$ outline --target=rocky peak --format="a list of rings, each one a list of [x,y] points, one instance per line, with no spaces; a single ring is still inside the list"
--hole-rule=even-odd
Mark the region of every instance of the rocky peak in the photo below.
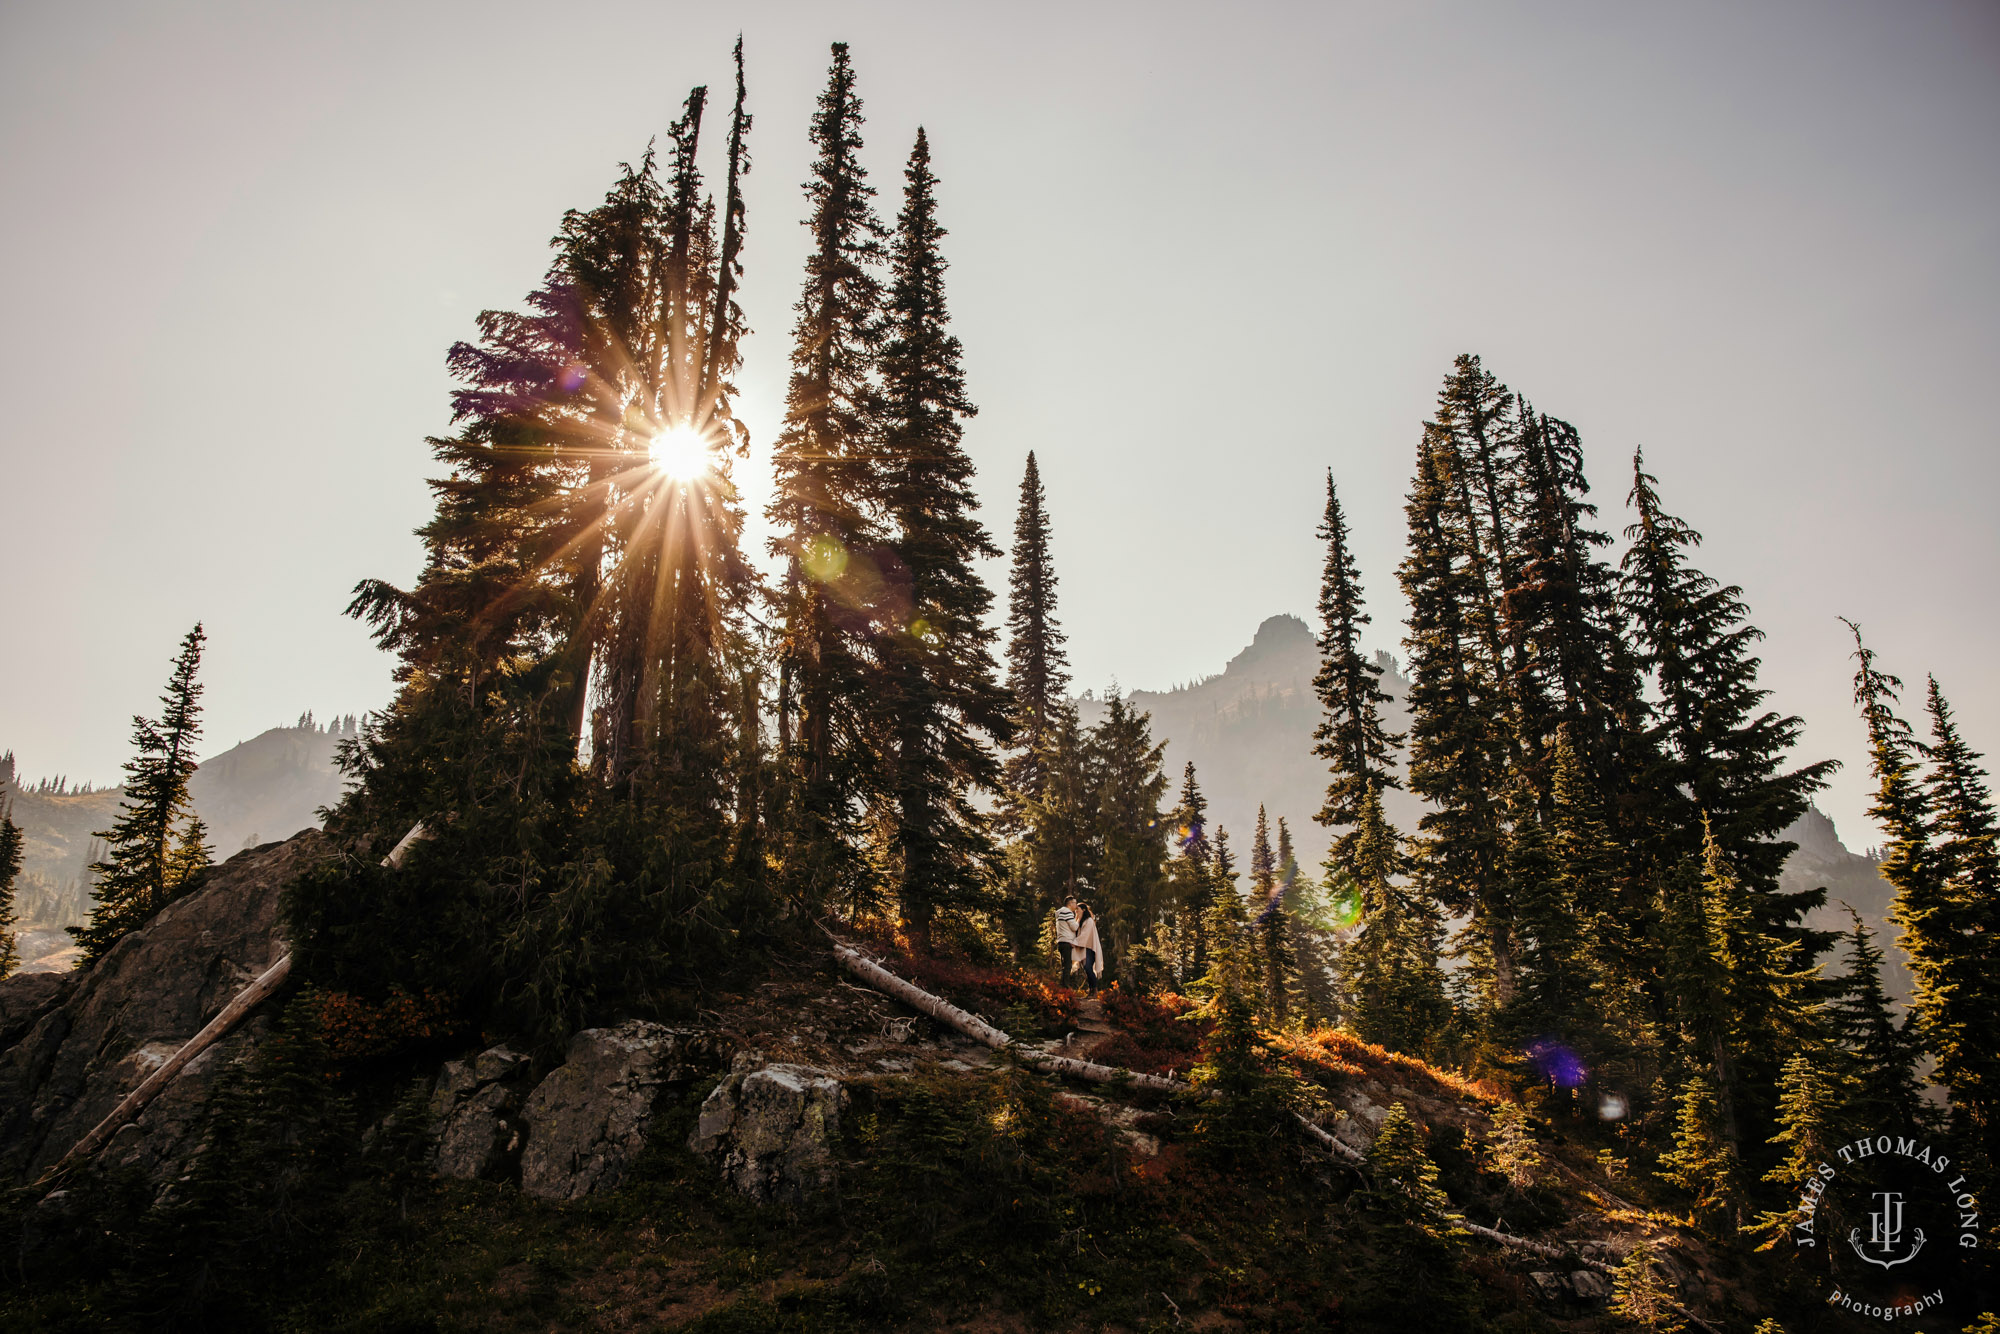
[[[1318,665],[1318,646],[1305,621],[1291,614],[1279,614],[1266,619],[1258,628],[1252,642],[1226,665],[1223,677],[1232,681],[1288,682],[1313,675]]]

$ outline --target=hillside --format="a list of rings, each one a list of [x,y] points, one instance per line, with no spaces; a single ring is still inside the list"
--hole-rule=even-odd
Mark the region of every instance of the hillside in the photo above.
[[[217,861],[257,844],[282,839],[319,823],[318,811],[338,799],[344,783],[334,763],[337,746],[359,730],[352,716],[321,726],[307,713],[294,726],[273,728],[202,761],[189,783],[196,809],[207,825]],[[23,959],[37,959],[36,944],[68,945],[59,928],[84,921],[89,911],[88,864],[102,853],[92,836],[115,820],[123,788],[76,790],[20,780],[11,752],[0,763],[0,799],[11,802],[12,817],[23,830],[26,844],[17,908],[26,939]]]
[[[1153,738],[1166,743],[1165,768],[1177,793],[1183,764],[1192,760],[1211,807],[1211,820],[1230,830],[1240,850],[1254,827],[1258,805],[1263,803],[1274,829],[1280,816],[1290,824],[1301,864],[1312,870],[1323,858],[1329,839],[1313,818],[1322,803],[1328,778],[1325,763],[1312,754],[1312,735],[1321,717],[1311,682],[1319,664],[1317,644],[1305,621],[1281,613],[1262,622],[1252,641],[1216,675],[1166,691],[1134,690],[1127,697],[1132,706],[1151,715]],[[1849,851],[1829,818],[1813,808],[1786,834],[1800,846],[1785,866],[1782,882],[1787,891],[1825,886],[1829,905],[1811,917],[1813,925],[1842,930],[1850,924],[1841,904],[1851,905],[1870,925],[1887,955],[1884,981],[1899,1000],[1908,1000],[1910,975],[1887,914],[1895,891],[1877,872],[1878,859]],[[1377,653],[1390,702],[1383,707],[1385,725],[1395,733],[1408,730],[1408,683],[1389,654]],[[1424,804],[1405,791],[1390,791],[1385,803],[1389,820],[1406,833],[1414,829]],[[1104,702],[1088,694],[1077,701],[1082,720],[1088,725],[1102,718]]]
[[[361,1027],[354,997],[302,997],[239,1029],[60,1182],[45,1175],[83,1133],[288,943],[275,904],[285,882],[329,851],[311,834],[240,855],[85,973],[0,981],[0,1227],[19,1278],[0,1298],[0,1328],[702,1329],[709,1330],[1503,1329],[1518,1334],[1624,1328],[1607,1310],[1614,1271],[1645,1241],[1664,1297],[1733,1328],[1764,1308],[1756,1271],[1678,1216],[1675,1197],[1625,1161],[1614,1127],[1550,1104],[1524,1124],[1536,1147],[1512,1182],[1493,1157],[1504,1096],[1331,1030],[1275,1036],[1270,1057],[1290,1092],[1240,1095],[1067,1081],[1032,1068],[1053,1055],[1183,1074],[1216,1045],[1178,997],[1085,999],[1037,973],[964,954],[918,954],[858,923],[842,927],[894,976],[1004,1020],[1018,1044],[997,1052],[842,972],[826,939],[804,923],[649,1019],[608,1017],[537,1060],[474,1030]],[[1370,1146],[1403,1114],[1458,1215],[1417,1233]]]

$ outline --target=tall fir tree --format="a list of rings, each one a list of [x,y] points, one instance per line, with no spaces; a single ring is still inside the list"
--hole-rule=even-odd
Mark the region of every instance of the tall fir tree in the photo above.
[[[1995,806],[1979,754],[1966,745],[1942,691],[1932,678],[1927,690],[1930,771],[1925,794],[1931,817],[1935,870],[1949,922],[1956,928],[1950,972],[1955,985],[1946,1007],[1952,1016],[1947,1026],[1955,1047],[1952,1093],[1954,1117],[1961,1142],[1978,1153],[1971,1162],[1991,1190],[2000,1162],[2000,1043],[2000,847],[1996,846]]]
[[[1442,915],[1467,918],[1460,945],[1487,1012],[1512,1003],[1515,987],[1513,912],[1502,864],[1505,831],[1502,793],[1508,765],[1506,717],[1496,635],[1492,625],[1491,559],[1469,502],[1472,488],[1457,435],[1489,436],[1497,413],[1494,388],[1475,361],[1462,360],[1440,396],[1438,419],[1426,425],[1407,511],[1411,543],[1398,575],[1411,608],[1405,638],[1411,682],[1409,788],[1430,805],[1418,824],[1413,868],[1416,885]]]
[[[1898,890],[1891,911],[1913,974],[1912,1005],[1926,1048],[1935,1059],[1933,1076],[1949,1093],[1951,1129],[1961,1163],[1969,1167],[1982,1187],[1988,1186],[2000,1149],[1994,1142],[1993,1096],[1996,1024],[1991,998],[1991,945],[1978,929],[1990,921],[1978,898],[1965,892],[1979,881],[1983,848],[1990,856],[1991,841],[1979,835],[1992,827],[1992,808],[1975,755],[1966,748],[1939,693],[1930,748],[1922,746],[1896,711],[1902,681],[1879,668],[1857,625],[1848,622],[1856,643],[1855,699],[1867,729],[1875,789],[1870,811],[1885,835],[1879,873]],[[1926,782],[1921,763],[1928,751],[1933,771]],[[1949,816],[1937,808],[1942,801],[1954,807]]]
[[[1209,907],[1203,924],[1207,945],[1207,966],[1201,978],[1214,994],[1232,970],[1247,966],[1246,936],[1250,922],[1244,900],[1238,888],[1238,875],[1227,829],[1218,825],[1212,843]],[[1245,977],[1240,984],[1247,988],[1251,982]]]
[[[21,829],[11,818],[11,799],[0,805],[0,980],[9,976],[19,964],[17,929],[17,883],[24,857],[24,839]],[[0,795],[7,795],[8,785],[0,782]]]
[[[1597,508],[1588,502],[1581,439],[1573,426],[1522,404],[1513,452],[1521,504],[1517,576],[1500,598],[1501,637],[1509,652],[1510,678],[1506,686],[1515,730],[1514,758],[1545,811],[1552,780],[1552,747],[1558,730],[1565,731],[1582,771],[1614,817],[1636,782],[1653,768],[1644,733],[1646,720],[1637,660],[1627,646],[1627,629],[1615,569],[1596,554],[1611,539],[1590,526]]]
[[[1029,452],[1021,485],[1012,552],[1008,613],[1008,687],[1014,697],[1020,749],[1007,763],[1008,788],[1017,802],[1040,799],[1045,779],[1039,766],[1045,737],[1068,688],[1066,641],[1055,614],[1057,580],[1049,550],[1050,530],[1045,506],[1046,498],[1035,455]]]
[[[185,891],[210,861],[200,821],[194,815],[187,782],[196,769],[195,747],[200,738],[201,686],[196,680],[206,636],[199,623],[183,639],[174,661],[158,720],[134,716],[135,757],[125,765],[125,795],[119,816],[110,830],[92,834],[106,841],[107,855],[89,868],[95,878],[94,903],[87,926],[68,928],[82,948],[85,963],[94,961]]]
[[[1022,842],[1027,851],[1029,895],[1039,915],[1069,897],[1086,897],[1095,881],[1099,855],[1099,787],[1096,758],[1073,704],[1059,700],[1039,746],[1039,770],[1043,777],[1042,795],[1024,806],[1025,835]]]
[[[1208,916],[1213,900],[1214,878],[1212,848],[1207,828],[1207,800],[1202,792],[1192,760],[1184,764],[1183,782],[1176,812],[1178,854],[1168,866],[1173,887],[1177,933],[1176,963],[1182,983],[1205,975],[1208,967]]]
[[[1682,1035],[1681,1067],[1700,1075],[1712,1108],[1707,1122],[1734,1158],[1750,1165],[1772,1130],[1782,1056],[1805,1047],[1821,1035],[1815,1009],[1823,991],[1817,969],[1797,940],[1773,929],[1759,910],[1758,896],[1730,861],[1718,836],[1705,837],[1698,881],[1686,882],[1668,926],[1672,942],[1663,957]]]
[[[1132,946],[1144,939],[1168,905],[1167,846],[1169,827],[1159,807],[1169,783],[1160,767],[1165,747],[1151,738],[1149,715],[1132,708],[1115,690],[1109,697],[1106,717],[1089,732],[1097,784],[1097,845],[1099,852],[1095,883],[1103,942],[1112,960],[1126,959]]]
[[[1326,544],[1319,605],[1322,625],[1319,666],[1314,682],[1323,715],[1315,731],[1315,754],[1328,762],[1332,775],[1324,805],[1315,818],[1321,824],[1341,829],[1334,842],[1334,860],[1350,870],[1362,801],[1367,792],[1402,786],[1395,774],[1395,752],[1403,737],[1386,732],[1379,708],[1391,698],[1380,687],[1382,666],[1362,656],[1360,632],[1371,620],[1364,610],[1359,572],[1349,551],[1347,526],[1330,470],[1325,511],[1317,534]]]
[[[1256,933],[1255,950],[1262,1011],[1272,1023],[1282,1026],[1290,1020],[1296,1007],[1294,994],[1298,981],[1297,947],[1279,873],[1280,862],[1271,842],[1267,812],[1260,802],[1251,859],[1253,925]]]
[[[1824,902],[1822,890],[1780,891],[1778,873],[1795,845],[1780,837],[1802,814],[1837,762],[1821,761],[1787,769],[1788,755],[1802,728],[1802,720],[1761,708],[1770,693],[1758,684],[1759,660],[1751,650],[1763,633],[1749,623],[1740,588],[1726,585],[1692,567],[1688,559],[1702,537],[1683,521],[1665,512],[1652,477],[1636,453],[1630,502],[1637,514],[1622,565],[1622,592],[1641,662],[1654,680],[1659,698],[1653,738],[1663,769],[1648,785],[1669,863],[1698,857],[1705,837],[1712,835],[1751,894],[1753,910],[1764,927],[1799,944],[1809,958],[1829,947],[1833,935],[1801,926],[1804,915]]]
[[[1281,816],[1278,821],[1277,830],[1275,879],[1277,892],[1288,896],[1299,887],[1301,871],[1286,817]]]
[[[818,101],[809,136],[817,154],[804,190],[812,210],[806,224],[811,240],[797,313],[785,418],[772,450],[776,493],[766,513],[773,526],[772,553],[786,564],[777,598],[780,742],[791,771],[786,872],[795,890],[816,901],[836,892],[860,892],[862,869],[854,847],[859,801],[881,785],[867,699],[873,676],[874,601],[883,588],[879,564],[881,480],[873,429],[879,414],[874,368],[885,336],[880,270],[887,233],[871,204],[875,193],[860,162],[862,108],[846,43],[835,43],[828,82]]]
[[[1298,862],[1294,841],[1285,816],[1278,820],[1277,861],[1278,896],[1282,904],[1290,934],[1290,962],[1296,978],[1299,1017],[1307,1028],[1332,1024],[1338,1018],[1339,1006],[1334,959],[1337,941],[1324,895],[1318,882],[1304,874]]]
[[[993,873],[996,855],[985,817],[973,794],[1002,786],[992,744],[1010,737],[1009,697],[997,682],[987,613],[993,600],[972,562],[1000,556],[977,517],[972,463],[963,450],[961,421],[977,411],[965,396],[960,341],[949,333],[933,174],[927,137],[920,128],[907,166],[905,196],[891,249],[891,282],[887,302],[888,338],[882,350],[881,446],[887,478],[884,501],[908,594],[883,629],[883,688],[874,697],[883,728],[894,740],[888,767],[890,849],[903,919],[922,938],[938,905],[970,901]]]
[[[732,408],[743,321],[739,303],[748,117],[740,41],[721,210],[696,169],[707,89],[693,89],[670,133],[671,153],[626,166],[601,204],[565,215],[547,276],[520,312],[484,312],[476,340],[452,347],[454,433],[430,443],[448,475],[433,482],[437,509],[424,529],[425,567],[411,590],[365,580],[349,607],[398,658],[398,697],[344,752],[353,785],[329,827],[385,852],[421,819],[430,837],[395,874],[360,863],[309,877],[289,896],[298,972],[318,986],[377,997],[396,986],[448,993],[472,1018],[555,1047],[594,1010],[656,993],[667,975],[721,946],[764,900],[762,699],[746,621],[758,581],[739,550],[743,513],[730,473],[748,435]]]

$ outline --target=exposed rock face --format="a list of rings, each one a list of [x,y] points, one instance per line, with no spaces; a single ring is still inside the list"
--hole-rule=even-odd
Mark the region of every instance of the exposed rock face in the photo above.
[[[242,853],[212,871],[198,891],[170,905],[81,974],[31,974],[0,981],[0,1179],[26,1181],[51,1165],[287,949],[279,919],[280,890],[324,853],[324,838],[311,830],[286,843]],[[254,1047],[270,1020],[255,1015],[242,1028],[192,1062],[143,1113],[111,1140],[104,1162],[138,1164],[156,1180],[166,1180],[191,1153],[216,1074]]]
[[[571,1038],[564,1063],[541,1081],[520,1111],[528,1136],[521,1162],[522,1190],[542,1198],[564,1200],[617,1188],[633,1159],[643,1150],[654,1114],[667,1087],[713,1065],[713,1037],[634,1019],[613,1028],[584,1030]]]
[[[526,1090],[520,1076],[526,1075],[526,1059],[504,1046],[497,1046],[472,1059],[447,1063],[441,1072],[430,1102],[434,1135],[433,1163],[440,1176],[462,1179],[488,1179],[506,1176],[511,1163],[517,1159],[525,1137],[517,1113]]]
[[[721,1158],[721,1174],[737,1190],[757,1201],[797,1205],[831,1188],[836,1180],[834,1148],[847,1095],[839,1079],[830,1072],[810,1066],[764,1063],[755,1053],[746,1053],[704,1103],[688,1147],[696,1152]]]

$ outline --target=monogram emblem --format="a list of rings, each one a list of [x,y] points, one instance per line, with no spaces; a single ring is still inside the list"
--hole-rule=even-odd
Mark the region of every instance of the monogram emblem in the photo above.
[[[1893,1254],[1901,1242],[1904,1230],[1904,1197],[1901,1192],[1886,1191],[1873,1194],[1878,1207],[1869,1213],[1870,1226],[1868,1242],[1861,1242],[1859,1226],[1850,1230],[1849,1242],[1856,1255],[1866,1263],[1888,1269],[1908,1262],[1920,1252],[1926,1239],[1922,1228],[1913,1229],[1914,1241],[1907,1252],[1898,1256]]]

